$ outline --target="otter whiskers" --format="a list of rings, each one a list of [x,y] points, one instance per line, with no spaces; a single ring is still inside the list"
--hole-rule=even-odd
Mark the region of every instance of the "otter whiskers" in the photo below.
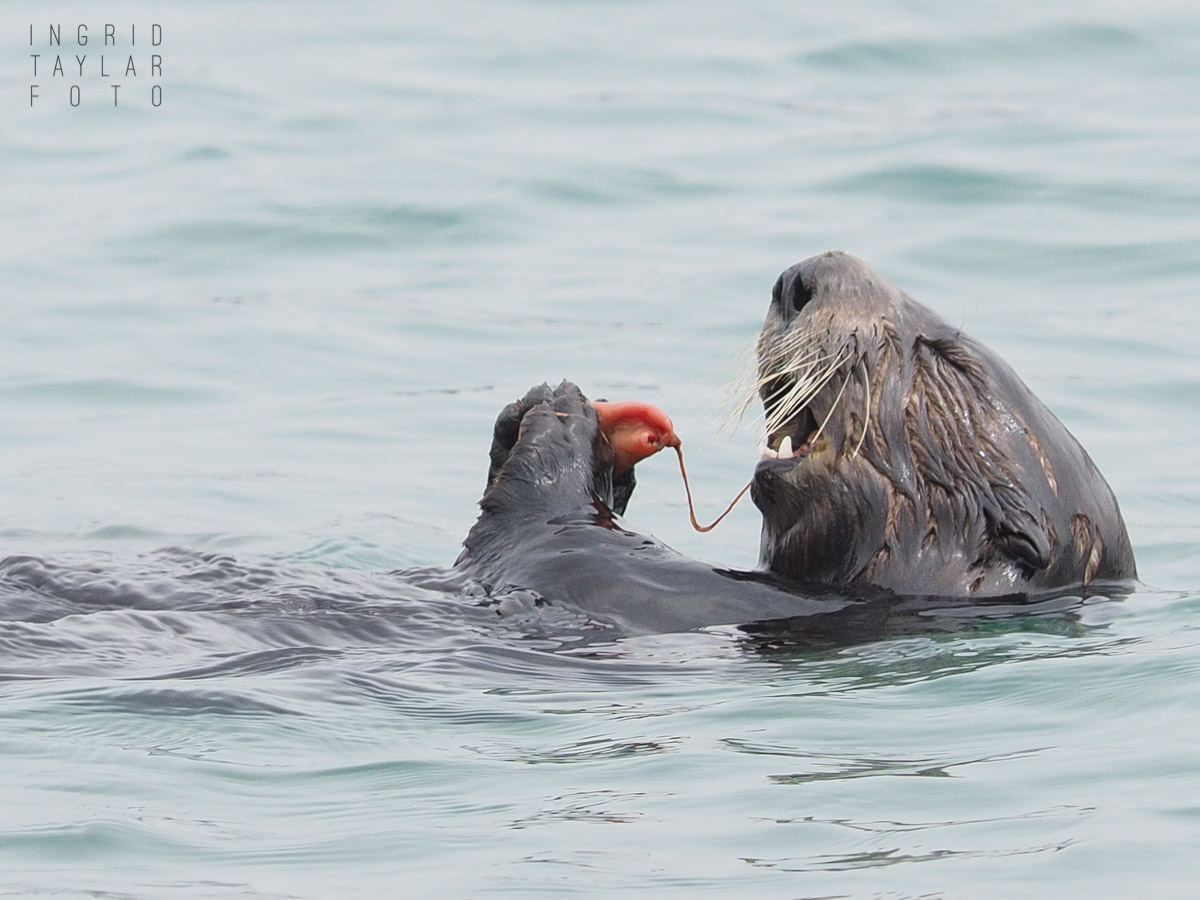
[[[777,430],[789,421],[813,399],[830,381],[851,357],[851,351],[843,349],[826,365],[819,367],[818,363],[824,363],[830,359],[826,356],[816,362],[805,367],[803,376],[797,379],[776,407],[767,414],[765,426],[768,435]],[[836,399],[829,413],[838,405]]]
[[[850,381],[849,375],[843,381],[842,386],[839,390],[829,410],[816,431],[812,437],[810,442],[815,444],[816,440],[820,437],[823,432],[826,425],[836,410]]]
[[[738,364],[741,374],[736,377],[726,396],[726,405],[731,409],[715,430],[722,431],[744,418],[747,412],[760,398],[761,391],[777,378],[760,375],[761,368],[755,361],[757,355],[764,352],[762,347],[751,343],[739,357]],[[771,349],[769,364],[779,366],[777,374],[785,375],[808,368],[818,362],[824,351],[818,344],[818,335],[810,332],[801,332],[784,337],[779,346]],[[777,391],[785,392],[791,388],[785,382]],[[770,403],[778,398],[778,393],[769,394]]]
[[[864,408],[862,430],[859,440],[851,456],[856,459],[862,447],[869,427],[870,419],[870,383],[864,360],[860,357],[857,368],[861,370],[863,375],[864,397]]]

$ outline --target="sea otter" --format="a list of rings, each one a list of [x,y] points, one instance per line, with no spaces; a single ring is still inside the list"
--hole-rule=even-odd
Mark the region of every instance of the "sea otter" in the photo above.
[[[1129,538],[1114,494],[1082,446],[998,356],[880,277],[862,261],[845,253],[826,253],[791,267],[778,278],[758,345],[759,381],[770,441],[754,477],[753,498],[763,514],[762,565],[777,573],[835,584],[873,584],[904,594],[985,595],[1061,588],[1136,577]]]
[[[730,571],[686,558],[651,538],[629,530],[621,518],[634,488],[633,468],[614,473],[614,455],[592,408],[574,385],[539,386],[503,411],[496,423],[482,513],[466,539],[458,563],[497,596],[524,590],[541,602],[564,603],[626,631],[659,631],[783,618],[845,616],[847,610],[900,608],[920,597],[943,604],[1037,602],[1051,596],[1105,591],[1137,577],[1130,541],[1114,494],[1084,449],[1000,358],[845,252],[828,252],[788,268],[776,282],[758,345],[758,392],[766,414],[767,439],[753,477],[752,497],[763,516],[759,571]]]

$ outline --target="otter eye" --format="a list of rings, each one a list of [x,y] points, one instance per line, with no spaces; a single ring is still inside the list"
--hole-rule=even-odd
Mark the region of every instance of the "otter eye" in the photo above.
[[[802,278],[798,277],[792,283],[790,292],[792,304],[796,312],[800,312],[812,299],[812,292],[803,282]]]

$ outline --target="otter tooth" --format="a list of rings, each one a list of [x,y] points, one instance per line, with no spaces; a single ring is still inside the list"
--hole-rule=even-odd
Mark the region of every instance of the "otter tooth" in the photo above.
[[[789,458],[793,456],[792,440],[790,436],[785,436],[779,447],[777,455],[780,458]]]
[[[779,454],[770,448],[765,438],[760,441],[758,448],[760,454],[760,458],[766,459],[773,458],[778,458]]]

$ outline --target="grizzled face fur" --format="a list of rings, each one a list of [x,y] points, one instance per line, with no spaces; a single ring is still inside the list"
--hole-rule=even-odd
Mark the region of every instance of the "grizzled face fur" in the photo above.
[[[830,252],[801,262],[779,276],[757,347],[759,377],[755,386],[765,408],[767,438],[751,494],[764,516],[760,561],[774,572],[797,581],[844,585],[877,585],[903,594],[988,596],[1051,589],[1137,576],[1129,540],[1113,493],[1082,447],[1001,359],[846,253]]]

